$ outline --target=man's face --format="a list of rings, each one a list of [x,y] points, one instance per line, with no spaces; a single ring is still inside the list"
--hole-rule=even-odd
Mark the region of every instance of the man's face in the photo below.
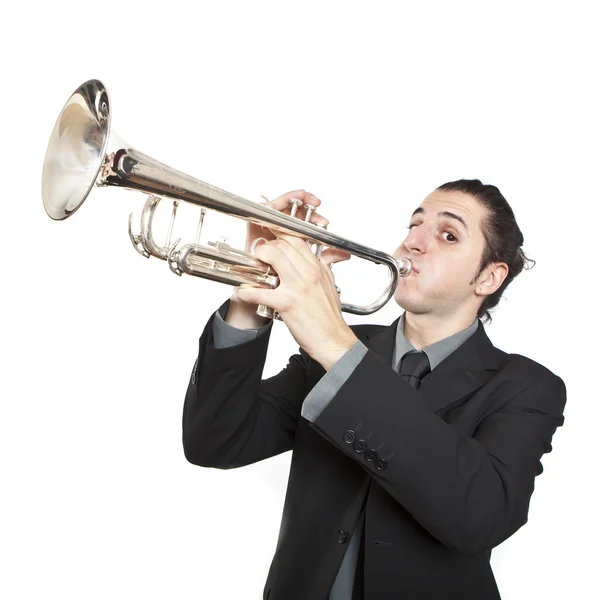
[[[431,313],[436,315],[449,317],[469,308],[477,310],[482,298],[474,297],[475,283],[471,283],[476,274],[485,245],[481,224],[488,211],[471,195],[460,192],[435,191],[426,197],[409,221],[410,229],[406,238],[393,254],[394,258],[408,257],[417,271],[400,280],[394,295],[396,302],[407,311],[417,314]]]

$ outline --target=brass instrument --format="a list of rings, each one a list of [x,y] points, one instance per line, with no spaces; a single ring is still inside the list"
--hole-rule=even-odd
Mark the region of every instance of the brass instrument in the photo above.
[[[315,255],[319,256],[323,246],[340,248],[355,256],[389,267],[389,281],[384,293],[369,306],[359,306],[341,302],[342,311],[360,315],[370,314],[381,308],[393,296],[399,276],[408,276],[412,266],[409,259],[396,260],[387,254],[356,243],[329,232],[325,226],[310,222],[313,206],[307,211],[305,221],[295,217],[296,205],[288,215],[233,194],[171,168],[123,143],[111,129],[111,112],[109,95],[102,82],[92,79],[81,85],[70,97],[59,115],[51,135],[44,160],[42,179],[42,193],[44,208],[51,219],[60,220],[68,218],[81,206],[93,187],[117,186],[140,191],[149,194],[141,215],[141,233],[134,235],[129,217],[129,235],[136,250],[145,257],[154,256],[168,262],[172,271],[179,275],[185,273],[232,285],[249,284],[254,286],[276,288],[279,281],[271,266],[253,257],[254,244],[250,253],[230,247],[225,238],[202,246],[199,242],[203,221],[207,208],[306,239]],[[177,207],[181,200],[202,207],[195,242],[178,247],[180,239],[172,244],[170,238]],[[173,199],[173,206],[167,243],[163,246],[157,244],[152,235],[152,224],[156,208],[164,197]],[[271,318],[280,318],[270,307],[260,306],[256,314]]]

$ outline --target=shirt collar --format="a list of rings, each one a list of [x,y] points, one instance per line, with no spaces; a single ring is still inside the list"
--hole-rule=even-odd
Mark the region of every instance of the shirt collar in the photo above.
[[[478,327],[479,319],[475,318],[473,322],[469,327],[436,342],[422,349],[429,359],[431,370],[432,370],[474,334]],[[398,371],[400,362],[406,353],[413,352],[417,352],[416,348],[408,341],[404,334],[405,313],[403,313],[398,321],[394,351],[394,355],[392,359],[392,364],[397,372]]]

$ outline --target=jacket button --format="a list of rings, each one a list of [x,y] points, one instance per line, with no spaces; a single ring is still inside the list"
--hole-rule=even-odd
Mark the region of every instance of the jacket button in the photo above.
[[[387,467],[387,462],[385,459],[381,458],[375,462],[375,465],[376,469],[382,471],[386,469]]]
[[[367,447],[366,443],[362,440],[358,440],[354,443],[353,448],[357,453],[361,453],[365,451]]]
[[[356,437],[356,435],[355,431],[351,430],[347,430],[344,434],[343,438],[345,443],[351,444],[355,441]]]
[[[348,534],[347,532],[343,530],[339,530],[337,534],[338,542],[341,544],[345,544],[348,538]]]
[[[365,459],[370,462],[376,461],[378,457],[377,451],[373,449],[369,449],[365,454]]]

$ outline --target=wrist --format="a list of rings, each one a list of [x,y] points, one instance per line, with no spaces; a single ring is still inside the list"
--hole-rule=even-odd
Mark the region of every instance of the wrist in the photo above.
[[[265,317],[262,317],[256,314],[257,305],[244,302],[231,296],[229,306],[224,319],[226,323],[239,329],[250,329],[259,328],[267,324],[271,320]]]
[[[326,371],[330,371],[333,367],[354,345],[359,340],[350,329],[349,335],[339,339],[334,343],[323,348],[318,357],[313,357]]]

